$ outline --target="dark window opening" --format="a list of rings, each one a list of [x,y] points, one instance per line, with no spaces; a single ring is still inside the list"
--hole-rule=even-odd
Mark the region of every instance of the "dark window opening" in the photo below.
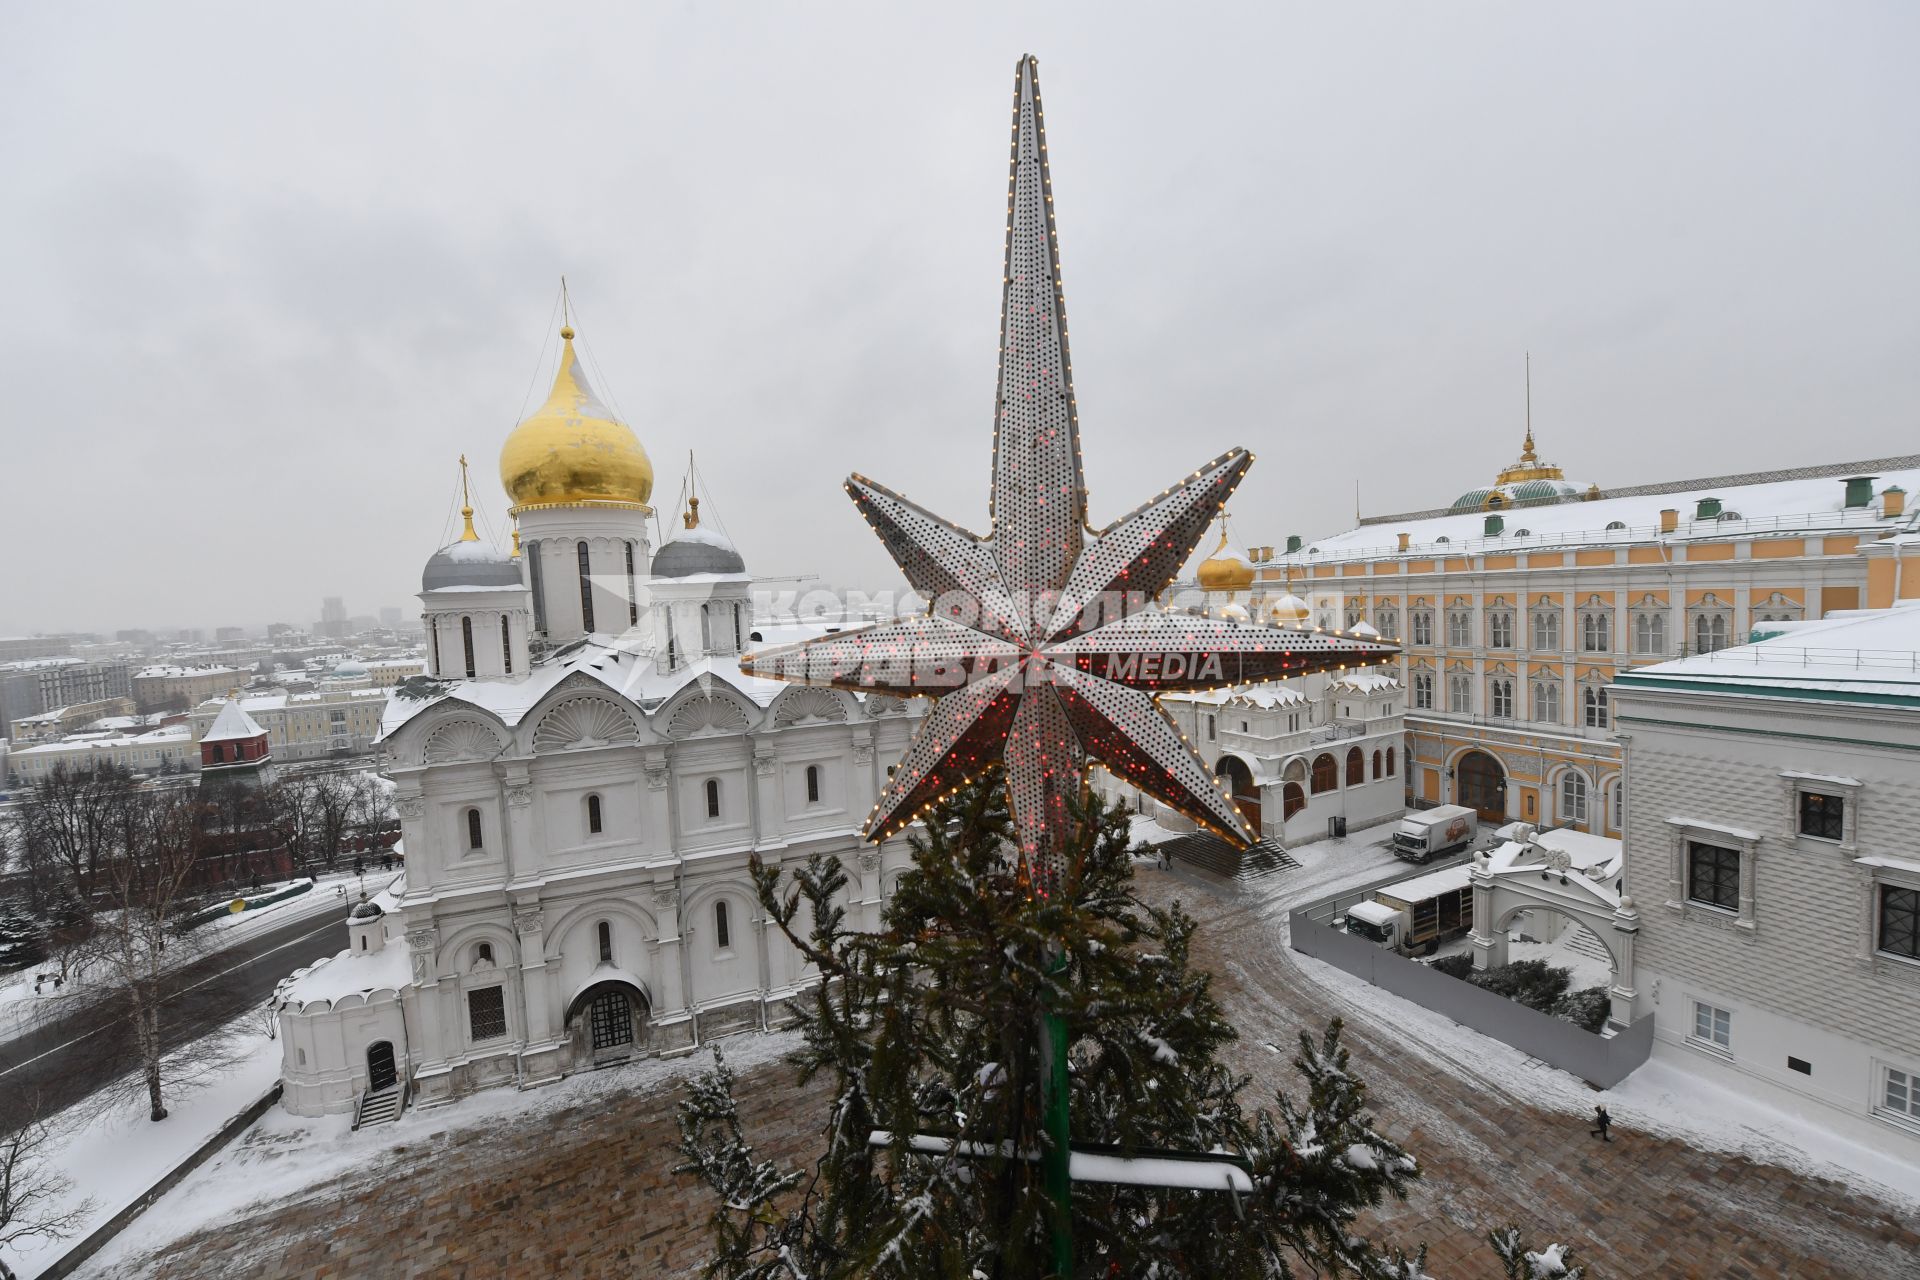
[[[629,625],[637,625],[638,617],[635,565],[635,551],[633,542],[628,540],[625,551],[626,559],[627,591],[629,606]]]
[[[806,771],[806,780],[807,798],[809,803],[818,803],[820,799],[820,782],[818,766],[808,765]]]
[[[730,927],[728,906],[725,901],[716,903],[714,913],[716,946],[720,949],[730,948]]]
[[[611,964],[613,958],[612,941],[610,923],[606,921],[600,921],[597,926],[598,958],[601,963]]]
[[[1920,961],[1920,890],[1887,885],[1881,887],[1878,918],[1879,951]]]
[[[717,779],[708,779],[705,784],[705,793],[707,814],[708,818],[719,818],[721,813],[720,798],[720,785]]]
[[[476,808],[471,808],[466,811],[468,840],[468,848],[477,850],[483,847],[483,831],[480,811]]]
[[[602,833],[603,828],[601,798],[597,795],[588,795],[586,802],[589,833],[594,834]]]
[[[1810,1076],[1812,1072],[1811,1064],[1806,1060],[1792,1056],[1788,1056],[1787,1061],[1788,1068],[1793,1071]]]
[[[583,629],[589,633],[596,631],[591,586],[589,551],[588,541],[582,540],[577,543],[578,572]]]
[[[1811,792],[1801,792],[1799,799],[1799,830],[1802,835],[1838,841],[1843,837],[1845,801],[1842,797]]]
[[[462,616],[462,628],[466,674],[470,679],[476,676],[476,668],[472,621],[470,616]]]
[[[1688,897],[1694,901],[1723,910],[1737,911],[1739,907],[1740,857],[1737,850],[1691,841],[1688,847]]]
[[[503,988],[496,986],[468,992],[470,1038],[477,1043],[506,1036],[507,1028]]]

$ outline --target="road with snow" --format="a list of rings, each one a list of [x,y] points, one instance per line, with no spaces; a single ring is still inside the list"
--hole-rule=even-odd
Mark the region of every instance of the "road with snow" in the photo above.
[[[163,979],[166,996],[161,1028],[168,1049],[193,1040],[250,1009],[261,1009],[279,980],[295,970],[346,948],[345,900],[324,909],[290,915],[284,923],[262,923],[223,948],[183,966]],[[125,1044],[122,1012],[117,1002],[107,1001],[77,1010],[0,1045],[0,1132],[4,1132],[37,1102],[44,1115],[72,1106],[129,1067],[120,1046]]]

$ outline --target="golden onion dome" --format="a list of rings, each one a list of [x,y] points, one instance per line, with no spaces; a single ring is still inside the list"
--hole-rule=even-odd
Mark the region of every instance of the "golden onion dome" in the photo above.
[[[543,406],[513,429],[502,448],[500,466],[501,482],[518,510],[549,505],[614,504],[644,507],[650,498],[654,479],[651,461],[630,427],[618,421],[592,390],[574,350],[572,328],[562,328],[563,350],[551,393]]]
[[[1270,609],[1270,615],[1275,622],[1282,625],[1289,625],[1306,622],[1312,613],[1308,602],[1289,591],[1273,602]]]
[[[1202,562],[1197,571],[1198,583],[1203,590],[1234,592],[1249,589],[1255,580],[1255,571],[1251,564],[1228,550],[1227,534],[1223,524],[1220,541],[1212,556]]]

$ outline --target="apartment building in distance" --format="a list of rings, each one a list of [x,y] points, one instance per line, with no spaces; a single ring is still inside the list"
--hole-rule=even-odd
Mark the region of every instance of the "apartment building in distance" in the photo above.
[[[1399,675],[1407,692],[1408,802],[1468,804],[1489,821],[1521,820],[1618,837],[1622,831],[1621,752],[1614,738],[1613,680],[1624,671],[1743,643],[1756,626],[1805,620],[1920,596],[1920,538],[1905,495],[1920,482],[1920,455],[1655,484],[1604,492],[1538,459],[1530,431],[1520,459],[1446,508],[1367,519],[1350,531],[1305,545],[1297,538],[1242,555],[1245,590],[1200,589],[1211,610],[1242,609],[1273,622],[1353,630],[1364,624],[1403,646]]]

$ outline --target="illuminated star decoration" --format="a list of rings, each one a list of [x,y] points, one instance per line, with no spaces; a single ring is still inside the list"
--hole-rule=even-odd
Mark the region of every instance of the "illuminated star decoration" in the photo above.
[[[1167,588],[1253,461],[1245,450],[1232,450],[1087,540],[1082,472],[1037,65],[1026,57],[1016,77],[990,537],[977,537],[857,474],[845,486],[917,592],[930,602],[927,615],[836,634],[742,658],[742,669],[758,676],[865,692],[937,698],[866,822],[865,837],[878,843],[899,831],[933,802],[995,761],[1003,760],[1022,863],[1036,891],[1047,894],[1060,885],[1072,826],[1070,803],[1081,796],[1091,761],[1243,848],[1257,837],[1222,786],[1156,701],[1156,693],[1207,689],[1386,662],[1399,650],[1363,639],[1159,612],[1152,600]]]

